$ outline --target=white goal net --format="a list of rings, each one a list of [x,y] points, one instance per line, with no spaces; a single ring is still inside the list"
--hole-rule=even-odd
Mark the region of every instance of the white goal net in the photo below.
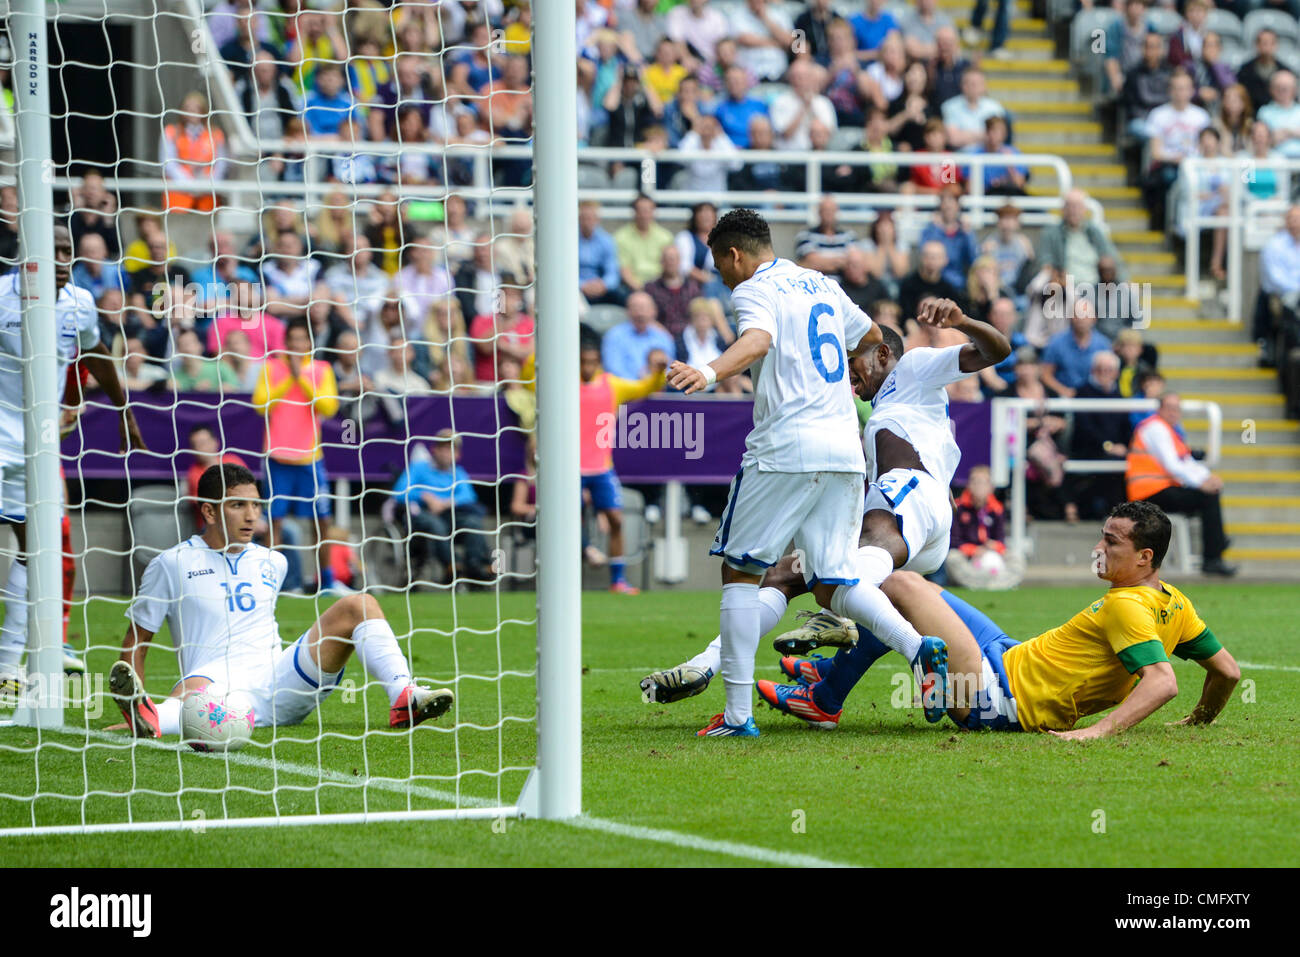
[[[533,35],[527,4],[259,0],[26,3],[8,4],[0,112],[0,315],[53,323],[57,340],[0,332],[0,419],[20,432],[4,457],[0,566],[6,631],[0,638],[0,833],[126,827],[155,828],[520,813],[539,752],[535,343],[538,287],[533,240]],[[243,689],[260,708],[249,743],[235,751],[200,753],[181,742],[177,690],[206,680]],[[162,737],[125,731],[114,663],[125,656],[140,674]],[[230,518],[239,501],[201,503],[204,474],[231,494],[235,464],[254,474],[260,515]],[[446,713],[420,713],[406,685],[454,694]],[[62,392],[58,435],[31,436],[40,408]],[[139,447],[123,452],[123,417],[113,400],[115,377],[139,431]],[[62,242],[72,246],[70,277],[55,266]],[[50,138],[47,156],[34,156],[42,123]],[[260,636],[275,598],[273,640]],[[47,480],[56,447],[63,481]],[[33,381],[15,391],[1,380],[14,375]]]

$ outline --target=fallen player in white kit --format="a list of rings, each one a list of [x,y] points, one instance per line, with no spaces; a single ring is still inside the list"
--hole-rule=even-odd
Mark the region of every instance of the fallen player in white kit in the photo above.
[[[390,701],[389,727],[410,727],[444,714],[455,701],[451,690],[420,688],[413,683],[408,664],[375,598],[362,594],[348,596],[331,605],[295,643],[283,648],[275,616],[275,606],[288,566],[284,555],[251,542],[262,508],[255,477],[243,466],[224,464],[211,466],[200,479],[198,493],[205,531],[157,555],[146,568],[137,597],[125,615],[130,619],[121,659],[110,669],[110,689],[135,736],[155,738],[180,733],[183,695],[215,682],[252,698],[256,727],[300,724],[340,682],[346,662],[356,652],[371,679],[383,685]],[[144,659],[153,639],[165,621],[169,625],[182,676],[166,699],[156,706],[144,692]]]

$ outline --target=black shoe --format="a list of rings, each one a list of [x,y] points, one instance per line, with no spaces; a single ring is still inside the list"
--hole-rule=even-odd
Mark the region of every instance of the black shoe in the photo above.
[[[1203,563],[1201,570],[1202,574],[1229,577],[1236,575],[1238,570],[1236,566],[1229,565],[1220,558],[1214,561]]]
[[[1257,341],[1259,352],[1257,363],[1260,368],[1272,369],[1276,367],[1276,359],[1272,342],[1268,340],[1261,339]]]

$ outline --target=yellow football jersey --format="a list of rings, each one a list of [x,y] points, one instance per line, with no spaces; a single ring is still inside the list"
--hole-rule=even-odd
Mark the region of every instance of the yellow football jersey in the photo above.
[[[1114,588],[1062,625],[1007,650],[1002,658],[1017,706],[1018,723],[1026,730],[1067,730],[1081,717],[1109,709],[1123,700],[1137,683],[1133,674],[1143,666],[1167,660],[1172,652],[1183,658],[1203,659],[1217,652],[1221,647],[1194,609],[1189,599],[1176,588],[1163,582],[1160,589],[1144,586]]]

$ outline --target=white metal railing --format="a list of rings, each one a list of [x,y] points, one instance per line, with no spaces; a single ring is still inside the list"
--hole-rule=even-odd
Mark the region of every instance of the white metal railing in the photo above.
[[[990,465],[994,487],[1011,486],[1011,516],[1010,545],[1017,554],[1026,555],[1027,537],[1026,494],[1025,488],[1027,461],[1027,420],[1029,412],[1113,412],[1156,411],[1159,403],[1154,399],[1054,399],[994,398],[992,402],[992,443]],[[1217,402],[1187,399],[1182,402],[1184,411],[1203,412],[1208,422],[1205,463],[1212,467],[1219,463],[1221,450],[1222,409]],[[1068,460],[1065,471],[1074,474],[1124,471],[1125,463],[1115,460]]]
[[[1183,221],[1185,232],[1185,296],[1190,299],[1199,298],[1201,230],[1223,228],[1227,230],[1227,295],[1230,318],[1239,323],[1245,316],[1245,292],[1243,274],[1244,250],[1258,250],[1275,229],[1268,228],[1274,225],[1280,226],[1281,215],[1290,204],[1292,176],[1300,176],[1300,159],[1273,158],[1260,160],[1250,157],[1211,158],[1192,157],[1181,161],[1177,186],[1181,201],[1187,205]],[[1197,199],[1201,186],[1214,171],[1225,174],[1228,190],[1227,213],[1219,215],[1201,215]],[[1277,173],[1276,198],[1262,200],[1252,196],[1246,186],[1258,172],[1268,170]]]

